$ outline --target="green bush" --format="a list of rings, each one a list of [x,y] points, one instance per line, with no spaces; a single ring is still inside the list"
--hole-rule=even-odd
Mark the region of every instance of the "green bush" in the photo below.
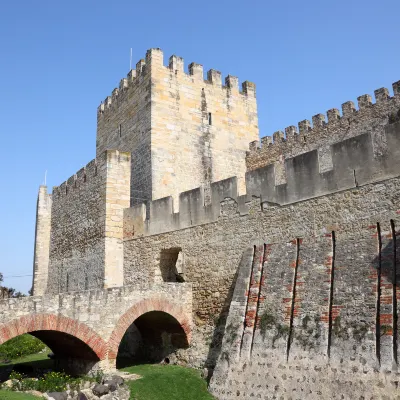
[[[33,378],[26,378],[21,374],[17,372],[13,371],[10,375],[10,379],[12,380],[11,390],[16,391],[23,391],[34,390],[42,392],[61,392],[66,390],[69,388],[75,390],[79,388],[82,379],[72,377],[63,372],[51,372],[44,374],[42,378],[37,379]]]
[[[24,356],[38,353],[46,348],[45,344],[38,339],[28,334],[24,334],[11,339],[0,346],[0,358],[7,359],[15,359]]]

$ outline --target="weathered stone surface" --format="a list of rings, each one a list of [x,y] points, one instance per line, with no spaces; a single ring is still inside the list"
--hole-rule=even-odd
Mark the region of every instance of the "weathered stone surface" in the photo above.
[[[50,400],[67,400],[68,398],[68,394],[65,392],[50,392],[46,393],[49,399]]]
[[[296,127],[286,128],[286,140],[274,140],[270,137],[265,137],[261,139],[262,146],[252,147],[247,154],[246,159],[247,170],[251,171],[264,166],[317,149],[322,149],[334,144],[365,133],[371,133],[372,137],[374,154],[378,157],[384,155],[387,149],[384,132],[388,122],[395,122],[400,108],[400,96],[377,98],[376,104],[366,107],[361,107],[357,110],[352,102],[347,102],[342,105],[342,117],[337,109],[328,110],[328,123],[325,122],[325,115],[319,114],[313,117],[313,128],[302,129],[303,121],[299,123],[300,133],[296,132]],[[329,155],[322,160],[321,170],[331,170],[329,157]]]
[[[130,206],[129,190],[130,186],[130,154],[117,151],[110,150],[93,160],[83,169],[58,187],[53,188],[51,212],[51,240],[47,292],[52,294],[62,292],[121,286],[123,282],[123,251],[122,247],[123,225],[123,209]],[[39,206],[44,202],[40,201]]]
[[[90,398],[83,392],[79,392],[77,398],[77,400],[90,400]]]
[[[99,397],[104,396],[102,395],[108,394],[110,390],[108,386],[107,385],[97,384],[93,387],[92,391],[93,393],[94,394]]]
[[[242,193],[245,189],[244,183],[245,165],[244,160],[248,144],[258,138],[258,119],[254,84],[246,82],[243,87],[243,92],[239,91],[237,77],[227,77],[227,86],[222,86],[221,75],[218,71],[210,72],[205,82],[202,68],[199,64],[187,74],[183,71],[183,58],[172,56],[169,66],[163,66],[163,52],[159,49],[150,49],[142,66],[127,77],[117,94],[108,98],[98,111],[96,147],[97,156],[110,147],[132,152],[132,183],[131,187],[132,204],[140,204],[146,201],[172,196],[177,211],[180,193],[204,185],[233,176],[239,176],[239,188]],[[179,67],[172,60],[176,58],[180,60]]]
[[[118,375],[112,375],[111,378],[111,380],[115,382],[118,385],[122,385],[124,382],[124,378]]]
[[[112,380],[107,380],[102,383],[107,386],[111,392],[113,392],[117,389],[118,385],[116,381]]]

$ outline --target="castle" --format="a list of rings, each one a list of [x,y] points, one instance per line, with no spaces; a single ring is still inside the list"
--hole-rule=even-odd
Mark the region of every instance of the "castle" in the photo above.
[[[399,333],[400,219],[400,81],[393,84],[393,97],[386,88],[375,90],[375,104],[369,94],[358,97],[358,109],[351,101],[342,104],[342,113],[336,109],[312,117],[312,124],[307,120],[259,140],[255,85],[245,81],[240,92],[237,77],[227,76],[223,86],[220,71],[209,70],[205,81],[201,64],[191,63],[186,74],[182,57],[172,56],[165,67],[161,49],[151,49],[97,110],[96,158],[48,194],[46,186],[39,188],[35,244],[33,297],[0,301],[0,343],[26,331],[40,338],[76,369],[113,368],[120,353],[204,368],[210,374],[210,390],[218,399],[282,398],[394,398],[398,390]]]

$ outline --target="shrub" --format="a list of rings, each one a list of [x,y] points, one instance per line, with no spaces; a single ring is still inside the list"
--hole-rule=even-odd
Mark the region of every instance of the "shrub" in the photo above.
[[[23,391],[34,390],[42,392],[59,392],[67,390],[68,388],[73,389],[78,389],[81,383],[81,379],[72,377],[63,372],[51,372],[44,374],[42,378],[37,379],[31,378],[26,378],[21,374],[17,372],[13,371],[10,375],[10,379],[12,380],[11,390],[16,391]]]
[[[46,348],[45,344],[38,339],[28,334],[24,334],[11,339],[0,346],[0,357],[4,359],[13,359],[32,354],[35,354],[45,349]]]

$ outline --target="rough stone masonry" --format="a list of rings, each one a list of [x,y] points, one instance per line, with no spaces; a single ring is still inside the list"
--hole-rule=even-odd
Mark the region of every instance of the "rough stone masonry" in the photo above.
[[[358,109],[351,101],[342,104],[342,114],[336,108],[312,117],[312,124],[307,120],[262,139],[259,145],[255,85],[245,81],[240,92],[237,78],[228,75],[223,86],[219,71],[210,70],[205,81],[201,64],[191,63],[186,74],[183,59],[174,55],[164,67],[162,50],[152,48],[97,110],[97,158],[47,195],[47,188],[40,187],[37,215],[34,272],[34,295],[26,299],[0,301],[0,342],[27,331],[41,338],[62,358],[82,369],[114,367],[123,338],[148,351],[155,359],[209,369],[210,391],[220,399],[280,398],[287,399],[357,399],[394,398],[398,397],[400,236],[400,82],[393,83],[393,96],[384,88],[375,91],[375,104],[369,94],[358,97]]]

